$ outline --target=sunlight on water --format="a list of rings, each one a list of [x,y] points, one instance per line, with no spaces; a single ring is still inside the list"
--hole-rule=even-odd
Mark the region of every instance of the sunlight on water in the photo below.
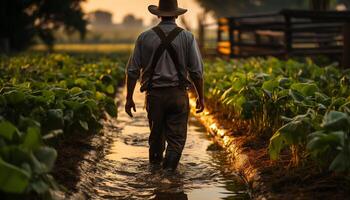
[[[94,194],[90,194],[92,199],[135,199],[190,200],[242,199],[250,199],[245,184],[240,177],[231,170],[231,166],[227,159],[226,153],[220,150],[208,150],[208,146],[213,146],[212,142],[208,137],[206,130],[194,117],[190,117],[188,131],[188,136],[186,146],[178,170],[175,174],[169,174],[159,169],[151,168],[148,163],[148,139],[149,131],[146,112],[143,108],[144,102],[144,96],[136,92],[135,101],[137,105],[137,112],[132,120],[123,111],[122,105],[119,111],[120,115],[115,126],[122,127],[121,131],[117,133],[113,143],[105,158],[100,165],[99,180],[96,187],[98,188]]]

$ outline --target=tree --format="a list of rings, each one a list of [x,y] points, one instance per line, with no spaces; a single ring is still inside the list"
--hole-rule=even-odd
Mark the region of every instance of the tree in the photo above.
[[[220,17],[224,16],[228,16],[243,15],[260,13],[273,12],[277,12],[284,8],[298,8],[300,9],[309,7],[307,1],[303,0],[245,0],[197,0],[201,6],[207,10],[212,11],[216,14],[215,15]]]
[[[53,32],[60,28],[64,28],[67,33],[71,33],[75,31],[78,31],[83,39],[86,32],[86,26],[87,22],[84,18],[84,14],[80,4],[85,0],[1,0],[0,3],[0,41],[5,41],[9,44],[10,50],[15,51],[23,50],[24,49],[33,43],[36,37],[40,38],[44,43],[50,47],[52,47],[55,40]]]

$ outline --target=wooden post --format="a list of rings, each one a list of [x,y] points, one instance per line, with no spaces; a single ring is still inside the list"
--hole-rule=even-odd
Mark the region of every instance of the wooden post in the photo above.
[[[229,33],[230,49],[230,58],[234,58],[235,56],[235,31],[234,33],[235,29],[235,20],[233,18],[229,18]]]
[[[310,3],[310,7],[312,10],[323,11],[329,10],[331,5],[331,1],[329,0],[311,0]]]
[[[238,30],[237,39],[239,44],[243,43],[242,42],[242,30]],[[241,48],[237,48],[239,49],[237,50],[238,52],[237,53],[240,57],[242,53],[241,51]]]
[[[343,55],[342,66],[345,70],[346,69],[350,68],[350,22],[346,22],[348,23],[344,24],[343,33],[343,42],[344,40]]]
[[[217,54],[220,55],[220,51],[219,47],[220,49],[219,45],[222,40],[222,33],[221,29],[222,23],[221,25],[220,19],[218,19],[218,23],[217,34],[217,46],[216,44],[217,48]]]
[[[292,41],[291,21],[291,17],[289,15],[285,14],[285,24],[286,22],[285,31],[285,47],[286,49],[285,50],[286,52],[285,53],[287,57],[291,52],[292,50],[292,46],[293,40]]]

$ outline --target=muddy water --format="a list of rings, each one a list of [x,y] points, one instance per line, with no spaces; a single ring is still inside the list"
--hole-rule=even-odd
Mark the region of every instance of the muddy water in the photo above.
[[[168,174],[159,169],[151,168],[148,163],[148,139],[149,131],[144,104],[144,96],[136,92],[134,100],[137,106],[137,112],[132,120],[123,111],[123,102],[119,109],[119,115],[116,126],[120,129],[111,128],[110,131],[115,135],[113,142],[104,159],[98,164],[99,172],[95,184],[93,193],[88,195],[93,199],[139,199],[188,200],[245,199],[249,199],[248,191],[244,182],[241,178],[230,169],[230,164],[224,151],[215,148],[208,136],[204,127],[200,125],[194,117],[190,117],[187,143],[178,170],[175,174]]]

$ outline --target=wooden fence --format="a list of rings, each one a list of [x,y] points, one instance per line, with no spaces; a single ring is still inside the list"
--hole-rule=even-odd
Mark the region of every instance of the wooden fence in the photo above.
[[[294,10],[283,10],[278,13],[257,15],[238,17],[231,17],[221,18],[218,20],[217,37],[217,54],[228,56],[231,58],[235,58],[255,56],[287,56],[310,55],[328,55],[341,56],[343,52],[349,44],[344,45],[344,41],[348,42],[350,37],[348,29],[344,28],[345,24],[349,25],[350,19],[350,11],[341,12],[333,11],[316,11]],[[344,55],[344,58],[350,56]]]

